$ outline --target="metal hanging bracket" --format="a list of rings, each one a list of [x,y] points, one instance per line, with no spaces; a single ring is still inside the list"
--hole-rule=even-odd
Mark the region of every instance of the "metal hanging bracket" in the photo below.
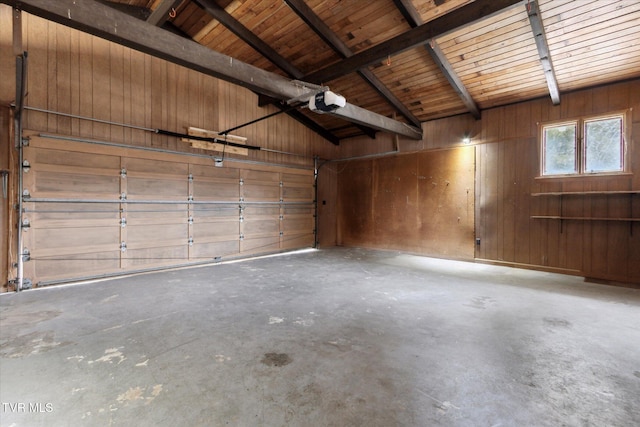
[[[29,161],[27,160],[23,160],[22,165],[22,169],[24,173],[28,173],[30,170],[31,166]]]
[[[21,290],[26,290],[31,289],[33,285],[31,279],[25,278],[24,279],[23,277],[22,282]]]

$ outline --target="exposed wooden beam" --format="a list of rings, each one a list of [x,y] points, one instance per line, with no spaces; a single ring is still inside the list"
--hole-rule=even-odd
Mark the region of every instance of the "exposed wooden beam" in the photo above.
[[[301,96],[309,92],[309,88],[303,84],[259,68],[214,51],[191,40],[186,39],[127,15],[93,0],[0,0],[0,2],[49,20],[169,61],[250,89],[256,92],[285,100]],[[381,115],[348,104],[332,114],[352,122],[365,125],[379,130],[403,135],[413,139],[422,139],[422,130]]]
[[[475,119],[481,119],[481,114],[477,105],[463,83],[442,51],[437,43],[433,40],[425,46],[430,55],[454,90],[462,100],[465,106]]]
[[[390,132],[395,134],[407,136],[412,139],[418,140],[422,140],[422,129],[390,118],[351,104],[347,103],[345,107],[339,108],[330,114],[340,117],[354,123],[357,123],[377,130]]]
[[[470,113],[478,120],[481,116],[480,111],[472,97],[446,57],[443,51],[441,50],[436,41],[432,39],[424,45],[426,49],[449,83],[461,99]],[[396,6],[412,28],[418,27],[424,23],[416,8],[410,0],[394,0]]]
[[[298,110],[294,109],[292,110],[286,111],[286,114],[335,145],[339,145],[340,139],[330,130],[326,129]],[[289,106],[284,103],[280,100],[264,95],[258,95],[258,105],[261,107],[272,105],[281,110],[289,109]],[[352,126],[352,124],[348,124],[348,126]]]
[[[275,50],[243,25],[232,16],[223,8],[218,5],[215,0],[193,0],[199,6],[242,40],[271,62],[290,76],[299,79],[303,77],[303,73],[290,63]]]
[[[274,49],[257,36],[232,16],[214,0],[194,0],[199,6],[242,40],[275,65],[293,78],[299,79],[305,74],[291,64]],[[375,137],[375,131],[360,125],[354,124],[363,132],[373,138]],[[321,126],[317,125],[311,129],[315,131]],[[276,102],[271,104],[281,108]],[[312,120],[308,119],[307,123]],[[325,129],[325,133],[329,133]]]
[[[0,0],[0,2],[44,18],[169,61],[204,73],[279,99],[289,99],[306,93],[308,89],[284,77],[245,63],[201,45],[192,40],[185,39],[162,29],[146,23],[92,0]]]
[[[258,105],[259,107],[263,107],[267,105],[272,104],[276,102],[279,102],[279,100],[273,98],[265,95],[259,94],[258,97]]]
[[[263,56],[290,76],[296,78],[302,77],[303,73],[291,64],[283,57],[261,39],[234,18],[214,0],[195,0],[195,3],[215,19]],[[286,114],[335,145],[339,145],[339,138],[300,112],[295,110],[288,110]],[[263,106],[271,104],[282,110],[286,108],[276,99],[259,95],[259,106]],[[262,103],[266,97],[268,102]]]
[[[17,9],[13,9],[12,14],[12,41],[13,53],[14,57],[20,56],[24,53],[23,46],[22,27],[23,29],[22,20],[22,15],[21,11]]]
[[[330,131],[319,125],[319,124],[308,117],[305,114],[298,110],[290,110],[287,114],[297,121],[335,145],[339,145],[340,139],[336,136]],[[279,104],[276,105],[280,108],[287,108]]]
[[[422,18],[413,4],[411,0],[393,0],[393,1],[397,8],[410,26],[413,28],[418,26],[422,24],[423,22]]]
[[[102,4],[108,6],[135,18],[143,20],[147,20],[151,13],[150,10],[145,7],[131,5],[124,3],[111,2],[107,0],[95,0]]]
[[[325,43],[344,58],[345,57],[352,56],[352,51],[342,41],[324,22],[303,0],[284,0],[287,5],[306,23],[308,27],[312,29]]]
[[[141,20],[149,22],[149,18],[153,13],[148,9],[144,7],[130,5],[122,3],[117,3],[105,0],[96,0],[101,3],[113,8],[128,15]],[[184,38],[191,39],[191,37],[171,22],[164,19],[160,24],[156,25],[167,31],[169,31]]]
[[[526,4],[527,12],[534,37],[540,60],[548,86],[550,96],[554,105],[560,104],[560,93],[552,61],[544,28],[537,1],[533,0]]]
[[[147,22],[152,25],[161,26],[168,20],[170,11],[177,9],[183,0],[162,0],[155,10],[151,13],[147,19]]]
[[[183,30],[174,24],[170,21],[166,21],[159,27],[161,28],[172,33],[184,38],[191,40],[192,40],[191,36],[183,31]]]
[[[303,0],[285,0],[291,9],[326,43],[336,52],[344,58],[354,55],[350,49],[313,11]],[[361,77],[391,105],[407,119],[411,123],[416,126],[420,127],[420,121],[375,75],[371,70],[363,69],[358,71]]]
[[[423,44],[440,35],[503,11],[509,7],[523,3],[527,0],[477,0],[458,9],[453,13],[449,13],[417,27],[370,48],[355,54],[339,62],[305,76],[303,80],[317,83],[325,83],[381,61],[391,55],[397,54]]]

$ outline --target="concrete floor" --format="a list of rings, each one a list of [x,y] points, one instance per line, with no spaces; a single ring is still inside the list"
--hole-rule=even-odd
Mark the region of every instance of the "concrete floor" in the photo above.
[[[580,278],[476,264],[422,258],[394,253],[340,248],[110,280],[92,284],[41,289],[0,297],[1,426],[549,426],[639,426],[640,418],[640,291],[586,283]]]

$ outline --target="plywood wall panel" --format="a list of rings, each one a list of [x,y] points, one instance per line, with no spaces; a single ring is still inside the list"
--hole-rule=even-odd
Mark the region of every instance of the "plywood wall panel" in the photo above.
[[[338,194],[337,198],[338,208],[337,227],[338,231],[338,245],[354,246],[361,242],[365,245],[370,244],[370,237],[368,233],[374,226],[372,217],[373,205],[372,207],[374,176],[373,170],[374,166],[372,159],[354,162],[346,167],[338,162],[338,166],[341,170],[338,175]]]
[[[391,157],[382,166],[379,161],[374,161],[377,167],[374,179],[375,186],[373,195],[374,215],[373,213],[374,228],[372,232],[377,246],[387,246],[392,250],[405,243],[416,244],[409,237],[416,234],[414,227],[417,219],[417,186],[418,176],[416,158],[396,157]]]
[[[417,157],[418,162],[417,177],[416,220],[423,231],[418,234],[420,241],[420,253],[450,258],[471,259],[474,255],[474,217],[475,201],[473,180],[474,176],[475,151],[473,147],[462,147],[449,150],[440,150],[429,153],[423,153]]]
[[[320,247],[330,247],[337,245],[337,201],[335,195],[338,193],[337,188],[337,169],[338,165],[333,163],[321,165],[318,173],[317,194],[318,212],[317,210],[318,220],[318,241]]]
[[[338,164],[338,232],[343,245],[403,250],[436,256],[463,259],[472,259],[474,255],[473,231],[474,213],[474,147],[461,147],[456,149],[420,153],[416,155],[400,155],[370,160],[355,160]]]

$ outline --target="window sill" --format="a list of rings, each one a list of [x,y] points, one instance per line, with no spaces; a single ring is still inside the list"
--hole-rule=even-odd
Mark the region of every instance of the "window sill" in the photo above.
[[[535,180],[570,180],[577,179],[575,180],[592,179],[606,178],[615,177],[632,177],[634,174],[631,172],[612,172],[608,173],[592,173],[574,174],[560,175],[538,176],[535,177]]]

